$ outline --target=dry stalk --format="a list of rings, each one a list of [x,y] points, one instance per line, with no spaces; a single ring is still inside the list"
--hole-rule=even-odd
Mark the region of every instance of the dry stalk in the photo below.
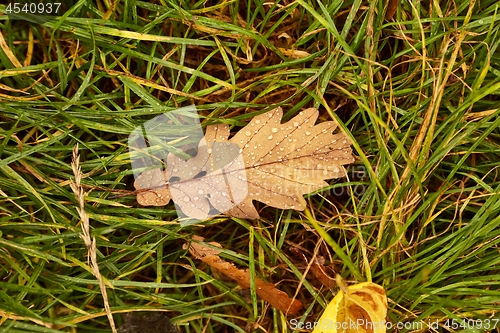
[[[116,327],[108,301],[107,293],[105,284],[99,270],[97,259],[96,239],[90,235],[90,229],[89,218],[84,208],[84,201],[85,193],[81,183],[82,175],[79,163],[78,144],[76,144],[73,149],[73,157],[71,165],[75,179],[70,182],[70,186],[77,198],[79,205],[80,206],[76,208],[82,221],[82,234],[79,235],[85,243],[90,261],[90,265],[92,273],[98,281],[108,319],[113,333],[117,333]]]

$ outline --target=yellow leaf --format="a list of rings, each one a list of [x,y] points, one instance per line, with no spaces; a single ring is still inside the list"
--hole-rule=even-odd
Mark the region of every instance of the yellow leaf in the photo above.
[[[343,287],[340,282],[341,289],[334,298],[328,305],[323,314],[317,322],[313,333],[386,333],[386,328],[387,300],[384,288],[377,284],[370,282],[365,282],[347,287]]]

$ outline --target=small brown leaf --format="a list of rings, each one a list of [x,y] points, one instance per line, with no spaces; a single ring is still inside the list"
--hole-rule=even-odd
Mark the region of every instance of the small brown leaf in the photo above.
[[[342,177],[345,173],[342,166],[354,162],[350,141],[344,133],[332,134],[338,125],[334,122],[329,121],[314,125],[319,114],[317,109],[311,108],[303,111],[288,122],[281,124],[282,109],[278,108],[253,118],[250,123],[229,139],[229,127],[225,125],[207,126],[205,138],[200,142],[197,155],[187,161],[171,153],[167,154],[167,166],[165,172],[160,169],[148,170],[139,175],[133,186],[139,191],[137,198],[139,205],[164,206],[172,199],[188,217],[202,219],[209,217],[210,204],[217,210],[230,216],[255,219],[260,217],[251,200],[256,200],[277,208],[303,210],[303,195],[328,186],[324,180]]]
[[[250,289],[250,275],[248,270],[243,270],[239,269],[233,264],[221,259],[218,255],[220,251],[192,241],[190,244],[184,244],[182,249],[188,249],[192,256],[201,260],[212,268],[217,270],[228,277],[236,281],[242,289]],[[290,299],[286,293],[278,289],[271,283],[255,278],[256,291],[257,295],[265,301],[269,303],[279,310],[292,314],[297,313],[302,307],[302,303],[298,300],[294,299]],[[199,241],[203,241],[203,237],[193,236],[193,240]],[[223,247],[218,243],[212,242],[208,244],[218,247]]]
[[[310,271],[315,278],[324,286],[331,290],[335,285],[335,279],[330,277],[326,273],[327,269],[324,265],[324,257],[320,256],[316,256],[311,264],[310,262]],[[309,265],[308,260],[301,250],[295,247],[291,247],[289,250],[297,256],[300,256],[305,262],[305,263]]]
[[[388,0],[388,3],[385,15],[385,19],[389,21],[390,20],[392,19],[395,14],[397,10],[398,4],[398,0]]]

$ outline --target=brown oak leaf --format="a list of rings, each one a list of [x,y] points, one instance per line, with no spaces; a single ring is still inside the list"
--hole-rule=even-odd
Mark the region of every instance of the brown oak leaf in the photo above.
[[[199,259],[228,277],[236,281],[242,289],[250,289],[250,274],[248,270],[238,269],[235,265],[220,258],[218,255],[221,251],[206,246],[196,242],[202,242],[205,238],[198,236],[193,236],[193,242],[183,245],[183,249],[189,249],[189,252],[197,259]],[[260,298],[269,303],[279,310],[292,314],[297,313],[302,307],[302,303],[296,299],[290,299],[286,293],[278,289],[271,283],[255,278],[256,293]],[[209,242],[210,245],[221,248],[221,244],[214,242]]]
[[[354,162],[350,141],[344,133],[332,134],[337,127],[336,121],[328,121],[315,125],[319,112],[314,108],[306,109],[286,123],[280,123],[283,112],[280,107],[255,117],[243,128],[230,139],[228,124],[207,126],[205,137],[199,143],[197,155],[187,161],[171,153],[167,155],[167,165],[165,170],[158,168],[140,173],[133,186],[138,190],[137,199],[138,203],[144,206],[162,206],[168,204],[171,199],[178,205],[183,213],[190,218],[205,219],[210,216],[211,206],[219,212],[235,217],[255,219],[260,217],[251,200],[256,200],[277,208],[303,210],[303,195],[328,186],[325,180],[344,176],[345,172],[342,166]]]

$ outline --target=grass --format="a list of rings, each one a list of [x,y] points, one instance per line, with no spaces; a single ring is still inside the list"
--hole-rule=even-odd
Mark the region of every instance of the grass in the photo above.
[[[388,1],[395,14],[386,16],[386,1],[246,1],[62,1],[61,14],[42,21],[40,16],[8,17],[5,5],[0,5],[0,129],[0,332],[112,332],[105,307],[107,301],[117,327],[123,323],[123,313],[161,310],[184,332],[294,332],[289,320],[315,321],[333,296],[310,273],[304,275],[307,264],[288,250],[298,246],[310,260],[318,254],[349,283],[371,280],[385,287],[389,300],[389,322],[423,323],[397,332],[451,332],[452,320],[469,319],[496,326],[500,305],[500,129],[500,71],[498,9],[497,1]],[[158,115],[194,103],[205,125],[227,122],[233,134],[256,115],[282,105],[286,121],[305,107],[319,107],[321,121],[336,119],[352,139],[358,161],[347,168],[348,177],[306,197],[307,211],[280,210],[257,203],[261,219],[254,221],[219,216],[197,225],[180,228],[174,207],[138,207],[134,196],[114,198],[122,190],[134,189],[127,135],[137,126]],[[223,245],[222,258],[250,271],[305,303],[299,316],[289,317],[255,297],[255,290],[243,291],[181,248],[193,233]],[[75,177],[72,167],[72,149],[78,144],[85,212],[88,217],[99,271],[107,291],[106,301],[91,262],[87,260],[88,250],[81,228],[80,203],[70,186]],[[453,331],[476,332],[480,329],[457,327]]]

